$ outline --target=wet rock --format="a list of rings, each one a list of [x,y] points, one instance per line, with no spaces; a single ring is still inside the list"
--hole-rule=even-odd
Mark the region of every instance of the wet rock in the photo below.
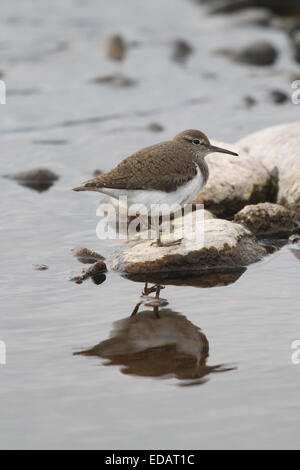
[[[47,265],[43,264],[33,264],[33,269],[37,271],[42,271],[47,270],[49,269]]]
[[[268,201],[271,189],[271,176],[259,159],[249,155],[239,146],[222,143],[216,143],[219,147],[228,148],[238,153],[238,157],[229,156],[220,154],[212,154],[206,157],[210,173],[208,181],[206,185],[200,193],[194,198],[193,203],[204,204],[205,208],[220,217],[230,217],[243,208],[246,204],[252,204]]]
[[[270,98],[274,104],[282,104],[290,100],[290,98],[286,93],[279,90],[272,90],[270,93]]]
[[[82,284],[83,281],[90,278],[92,279],[94,283],[98,285],[104,282],[106,278],[105,274],[104,274],[107,270],[106,264],[102,261],[99,261],[94,264],[88,268],[83,268],[79,274],[74,275],[70,277],[70,280],[75,282],[78,284]]]
[[[107,56],[111,59],[119,61],[123,60],[125,56],[127,47],[125,41],[121,35],[117,34],[115,34],[106,40],[104,45],[104,49]]]
[[[137,81],[128,77],[126,77],[119,73],[115,73],[115,74],[100,76],[90,80],[90,83],[99,84],[108,84],[115,87],[120,87],[120,88],[133,86],[137,84]]]
[[[300,220],[300,122],[292,123],[268,128],[256,133],[252,134],[238,142],[238,145],[248,152],[249,156],[258,159],[267,168],[270,173],[274,175],[278,174],[278,190],[275,202],[284,206],[294,212],[298,220]]]
[[[7,178],[15,180],[20,184],[40,192],[44,191],[48,189],[53,185],[55,181],[59,179],[59,176],[50,170],[43,168],[39,168],[27,171],[26,171],[11,175],[5,175]]]
[[[84,247],[83,247],[78,246],[71,250],[71,251],[74,257],[76,257],[81,263],[88,264],[92,264],[105,259],[103,256],[96,252]]]
[[[179,239],[184,235],[181,243],[176,245],[159,247],[151,240],[143,241],[114,253],[111,262],[111,268],[127,274],[156,273],[168,273],[174,273],[175,277],[191,276],[191,272],[200,272],[212,268],[234,268],[244,266],[259,260],[266,254],[266,250],[260,245],[249,231],[240,225],[222,219],[211,219],[195,221],[195,211],[184,217],[184,233],[179,229],[175,229],[173,240]],[[170,240],[163,235],[161,242],[165,243]]]
[[[180,63],[184,63],[187,59],[192,53],[193,52],[193,48],[187,41],[179,39],[180,40],[175,40],[172,44],[172,60],[177,62]]]
[[[247,46],[235,54],[234,59],[237,62],[251,65],[264,66],[268,66],[274,64],[278,56],[278,52],[276,48],[272,44],[267,41],[257,41]]]
[[[261,203],[259,204],[246,206],[234,216],[234,222],[238,223],[244,226],[254,233],[257,234],[272,234],[288,232],[293,228],[294,224],[292,215],[290,211],[281,205],[272,203]]]

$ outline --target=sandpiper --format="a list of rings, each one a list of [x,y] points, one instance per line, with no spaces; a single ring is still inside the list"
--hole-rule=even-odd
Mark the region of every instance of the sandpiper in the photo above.
[[[212,145],[204,133],[198,130],[190,129],[177,134],[172,140],[163,142],[140,150],[127,158],[109,172],[87,181],[83,186],[75,187],[73,191],[96,191],[115,198],[126,195],[128,207],[133,204],[143,204],[150,210],[152,204],[167,204],[171,206],[175,204],[184,205],[194,198],[207,182],[209,172],[205,157],[210,153],[218,152],[238,156],[235,152]],[[162,245],[159,237],[157,245]]]

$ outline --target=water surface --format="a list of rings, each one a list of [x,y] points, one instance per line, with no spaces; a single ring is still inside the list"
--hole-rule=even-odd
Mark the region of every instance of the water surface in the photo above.
[[[1,175],[41,166],[49,168],[60,175],[60,179],[47,191],[39,193],[7,179],[1,179],[1,306],[0,337],[7,345],[7,366],[1,366],[0,448],[149,448],[298,448],[300,367],[291,363],[291,343],[300,337],[299,303],[299,260],[287,245],[261,262],[251,266],[232,283],[209,288],[167,285],[161,295],[169,301],[167,308],[168,320],[161,331],[142,339],[140,347],[154,348],[146,358],[140,355],[132,363],[125,354],[115,363],[100,356],[73,355],[79,351],[88,350],[109,338],[115,322],[126,322],[139,299],[144,284],[126,279],[115,273],[109,273],[100,286],[89,280],[80,285],[68,281],[70,273],[82,267],[69,251],[76,245],[86,246],[108,257],[116,247],[116,242],[103,242],[96,238],[96,208],[100,199],[96,194],[75,194],[70,189],[90,177],[95,168],[106,170],[137,149],[169,138],[185,128],[199,128],[215,139],[232,142],[254,130],[275,124],[299,119],[299,107],[288,103],[277,107],[267,99],[268,91],[278,87],[290,93],[290,75],[300,70],[293,62],[284,32],[253,27],[231,27],[223,20],[204,20],[200,9],[192,2],[161,0],[143,4],[136,0],[107,2],[103,0],[5,2],[1,10],[0,64],[8,89],[7,105],[1,107]],[[212,53],[215,49],[245,43],[259,37],[270,39],[283,52],[274,67],[259,70],[238,65]],[[104,38],[119,31],[130,41],[139,41],[140,45],[130,50],[124,62],[115,64],[104,57],[101,47]],[[89,83],[91,78],[120,71],[138,82],[136,86],[122,89]],[[170,40],[183,37],[194,46],[194,52],[183,66],[171,60]],[[185,374],[185,363],[195,371],[203,355],[201,340],[207,345],[201,377]],[[179,353],[167,347],[155,350],[164,334],[167,343],[180,344]],[[250,111],[242,99],[251,93],[259,103]],[[155,133],[145,129],[153,121],[165,127],[163,132]],[[37,263],[48,264],[48,271],[34,271],[31,266]],[[149,308],[141,306],[140,313],[147,318]]]

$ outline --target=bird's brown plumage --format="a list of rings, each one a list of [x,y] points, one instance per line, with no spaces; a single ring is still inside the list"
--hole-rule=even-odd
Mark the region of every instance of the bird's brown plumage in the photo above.
[[[205,183],[208,177],[208,168],[205,162],[204,158],[198,156],[192,143],[185,140],[184,135],[190,135],[191,138],[205,138],[209,144],[207,137],[199,131],[193,130],[189,130],[177,135],[173,140],[160,143],[140,150],[124,160],[116,167],[109,172],[87,181],[83,186],[73,189],[76,191],[81,191],[88,190],[101,192],[101,188],[112,188],[131,190],[147,189],[150,190],[162,190],[166,192],[170,192],[175,190],[181,185],[188,182],[196,176],[197,172],[197,166],[199,166]]]

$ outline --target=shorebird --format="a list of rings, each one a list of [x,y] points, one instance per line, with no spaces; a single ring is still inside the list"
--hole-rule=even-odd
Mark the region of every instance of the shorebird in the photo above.
[[[205,158],[208,154],[216,152],[237,156],[237,153],[212,145],[204,133],[198,130],[190,129],[177,134],[172,140],[163,142],[140,150],[127,158],[109,172],[87,181],[83,186],[75,187],[73,191],[96,191],[115,198],[126,195],[128,207],[133,204],[143,204],[149,212],[152,204],[167,204],[171,207],[174,203],[182,206],[192,200],[204,186],[208,180],[209,172]],[[159,236],[157,244],[163,246]]]

